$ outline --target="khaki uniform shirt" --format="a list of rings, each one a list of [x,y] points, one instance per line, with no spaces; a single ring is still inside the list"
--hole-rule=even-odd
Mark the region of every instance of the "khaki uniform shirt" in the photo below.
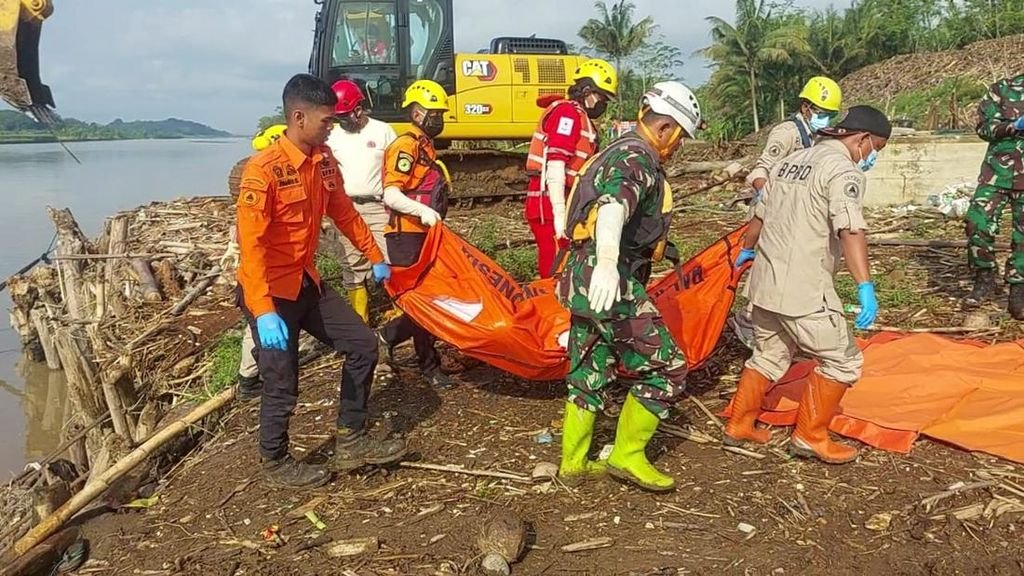
[[[843,230],[866,230],[862,210],[862,203],[866,187],[866,177],[854,162],[845,146],[837,140],[826,139],[813,147],[788,156],[774,167],[761,200],[755,209],[755,215],[764,222],[750,279],[751,300],[754,306],[786,316],[799,317],[826,309],[842,312],[841,302],[835,290],[833,277],[841,255],[839,232]]]
[[[777,125],[770,131],[766,145],[761,155],[756,162],[754,168],[746,178],[747,183],[753,186],[754,181],[760,178],[768,179],[773,166],[777,163],[791,154],[804,149],[804,145],[797,126],[791,119],[787,120]],[[815,135],[801,114],[797,114],[795,119],[803,125],[813,144]]]

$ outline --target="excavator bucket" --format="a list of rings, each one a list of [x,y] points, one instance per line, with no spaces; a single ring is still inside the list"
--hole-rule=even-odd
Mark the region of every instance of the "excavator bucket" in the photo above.
[[[51,108],[55,107],[51,91],[41,80],[39,62],[39,45],[42,23],[53,11],[52,0],[0,0],[0,97],[14,108],[30,114],[41,122],[51,123],[54,118]]]

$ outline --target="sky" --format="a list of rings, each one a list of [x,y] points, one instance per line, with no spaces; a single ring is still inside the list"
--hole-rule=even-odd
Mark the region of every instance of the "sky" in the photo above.
[[[119,117],[126,120],[180,118],[198,121],[239,134],[251,134],[259,116],[270,113],[278,103],[282,86],[292,74],[307,71],[316,7],[312,0],[96,0],[83,1],[55,0],[55,12],[44,24],[40,50],[43,81],[51,87],[60,114],[102,124]],[[494,36],[538,36],[560,38],[579,45],[578,29],[594,12],[592,0],[454,0],[456,51],[474,52],[487,46]],[[709,76],[706,62],[691,54],[709,43],[708,15],[731,19],[734,3],[726,0],[634,0],[638,16],[652,15],[668,43],[679,47],[687,61],[681,72],[684,81],[699,85]],[[797,0],[798,7],[824,8],[834,0]]]

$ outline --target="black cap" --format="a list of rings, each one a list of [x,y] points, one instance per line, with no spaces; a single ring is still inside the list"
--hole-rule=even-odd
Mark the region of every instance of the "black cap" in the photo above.
[[[839,137],[855,133],[869,133],[875,136],[886,139],[890,138],[892,131],[892,126],[885,114],[874,107],[864,105],[852,106],[836,125],[819,130],[820,133],[830,136]]]

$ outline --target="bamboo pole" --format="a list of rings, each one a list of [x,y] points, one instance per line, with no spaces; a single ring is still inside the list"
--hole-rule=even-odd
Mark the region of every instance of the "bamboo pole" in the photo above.
[[[181,419],[174,422],[158,432],[83,488],[80,492],[42,521],[14,544],[12,551],[15,560],[57,531],[71,518],[107,490],[116,481],[150,456],[154,451],[204,418],[233,400],[235,395],[235,388],[231,387],[203,403]]]
[[[37,306],[30,311],[30,317],[38,335],[39,340],[42,347],[48,368],[52,370],[61,370],[61,364],[52,332],[50,330],[50,326],[43,307]]]

